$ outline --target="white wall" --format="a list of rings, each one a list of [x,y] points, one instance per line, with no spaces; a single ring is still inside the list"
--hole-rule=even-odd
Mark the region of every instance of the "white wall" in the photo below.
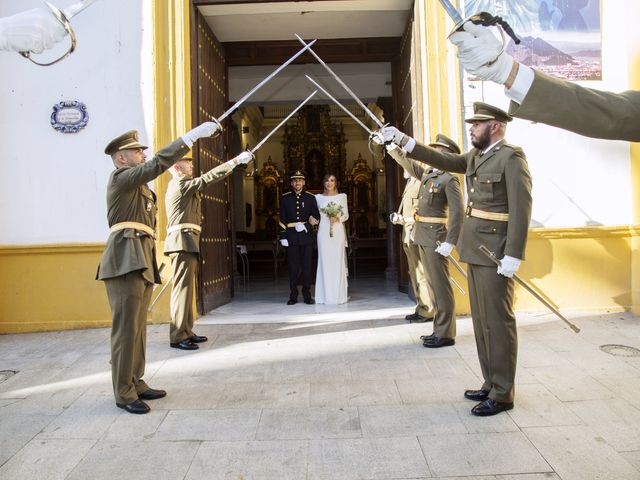
[[[110,139],[128,130],[139,129],[142,142],[152,146],[153,108],[152,53],[150,14],[150,1],[102,0],[93,4],[71,21],[78,39],[78,49],[69,57],[52,67],[38,67],[16,54],[0,51],[0,159],[4,167],[0,182],[0,244],[22,245],[52,243],[104,242],[108,235],[105,194],[108,177],[113,168],[110,158],[102,152]],[[54,130],[49,124],[53,106],[63,100],[77,100],[86,104],[89,117],[89,124],[77,134],[64,134]],[[41,1],[29,0],[14,2],[2,0],[0,4],[0,17],[43,5]],[[60,0],[53,3],[62,8],[73,2]],[[40,57],[53,58],[49,51]]]
[[[595,224],[614,225],[632,223],[632,204],[630,176],[630,149],[628,143],[592,139],[544,125],[516,119],[508,127],[507,140],[523,148],[527,157],[534,184],[532,225],[552,227],[576,227]],[[628,58],[629,38],[626,33],[636,28],[634,16],[626,15],[629,6],[634,0],[602,0],[602,81],[577,82],[582,85],[603,90],[620,91],[628,89]],[[482,100],[507,110],[508,102],[502,88],[489,82],[466,82],[465,103],[469,115],[472,111],[471,104],[474,100]]]

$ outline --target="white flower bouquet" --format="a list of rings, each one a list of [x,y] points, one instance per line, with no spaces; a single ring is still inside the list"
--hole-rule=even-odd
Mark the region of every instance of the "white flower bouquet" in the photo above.
[[[343,210],[343,206],[334,202],[329,202],[326,206],[320,209],[320,211],[329,217],[330,223],[330,237],[333,237],[333,222],[330,220],[334,218],[338,219],[344,214]]]

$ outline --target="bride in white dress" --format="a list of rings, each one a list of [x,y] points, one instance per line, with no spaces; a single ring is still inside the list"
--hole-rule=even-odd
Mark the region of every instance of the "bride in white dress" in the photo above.
[[[326,174],[323,179],[324,190],[322,194],[316,194],[316,201],[321,214],[317,237],[318,249],[318,264],[315,285],[315,301],[319,304],[341,304],[347,302],[347,260],[346,256],[347,238],[344,224],[349,218],[346,194],[337,192],[337,181],[334,174]],[[324,210],[333,210],[338,205],[342,207],[342,213],[334,217],[329,217]]]

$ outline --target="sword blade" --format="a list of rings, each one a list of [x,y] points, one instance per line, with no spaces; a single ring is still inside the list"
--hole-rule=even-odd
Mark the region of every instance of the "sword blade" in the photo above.
[[[467,274],[465,271],[457,261],[450,255],[448,257],[450,261],[454,266],[464,277],[465,278],[467,278]]]
[[[284,119],[273,129],[251,150],[251,153],[255,153],[273,134],[293,116],[296,112],[314,96],[318,92],[315,90],[304,100]]]
[[[155,305],[168,287],[171,283],[173,279],[173,273],[166,281],[165,283],[158,294],[152,302],[148,308],[148,312],[151,312]]]
[[[451,275],[449,278],[449,279],[452,284],[456,287],[458,288],[462,295],[465,295],[466,293],[464,290],[456,281]]]
[[[384,125],[380,121],[364,104],[357,96],[342,80],[310,47],[309,51],[318,61],[336,80],[345,90],[367,114],[381,129]],[[299,41],[304,45],[307,45],[305,41],[298,35],[294,34]]]
[[[86,8],[96,1],[94,0],[84,0],[75,3],[71,5],[66,8],[61,10],[67,19],[70,20],[79,13],[86,9]]]
[[[326,95],[347,114],[351,118],[358,124],[366,131],[371,135],[374,133],[361,121],[351,112],[343,105],[336,99],[325,89],[315,81],[308,75],[305,75],[308,80],[310,81],[319,89]]]
[[[538,300],[542,303],[568,325],[575,333],[579,333],[580,329],[563,316],[562,314],[545,299],[516,274],[514,274],[513,279],[519,283],[523,287]],[[501,264],[500,260],[488,249],[484,245],[480,245],[480,250],[499,267]]]
[[[247,93],[239,100],[229,109],[216,119],[220,122],[223,120],[239,107],[242,103],[278,73],[302,54],[309,49],[316,41],[315,39],[307,44],[293,56],[279,67]]]
[[[469,278],[468,277],[466,272],[456,260],[456,259],[450,255],[447,257],[457,270],[462,274],[465,279]],[[440,240],[435,243],[439,246],[441,245],[441,244]]]
[[[453,21],[455,25],[461,24],[464,21],[462,16],[449,0],[439,0],[441,4],[449,16]]]

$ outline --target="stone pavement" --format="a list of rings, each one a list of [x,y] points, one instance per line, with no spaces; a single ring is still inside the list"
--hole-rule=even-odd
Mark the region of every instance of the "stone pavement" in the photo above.
[[[634,350],[614,346],[608,354],[600,347],[609,344],[640,348],[640,320],[628,313],[565,314],[583,329],[575,335],[551,315],[518,313],[519,353],[515,409],[490,418],[476,418],[469,413],[474,403],[463,399],[463,391],[481,384],[470,318],[459,318],[457,345],[436,350],[423,349],[418,336],[431,332],[430,324],[408,324],[402,317],[412,311],[410,302],[391,285],[368,281],[352,282],[350,303],[342,306],[286,306],[286,284],[272,284],[237,294],[234,301],[198,321],[196,332],[210,338],[197,353],[180,351],[168,347],[168,326],[149,326],[146,381],[153,387],[168,389],[168,397],[150,402],[151,414],[132,416],[115,407],[111,389],[108,329],[0,336],[0,420],[0,479],[95,480],[122,478],[145,479],[313,480],[394,479],[539,480],[640,479],[640,358]]]

